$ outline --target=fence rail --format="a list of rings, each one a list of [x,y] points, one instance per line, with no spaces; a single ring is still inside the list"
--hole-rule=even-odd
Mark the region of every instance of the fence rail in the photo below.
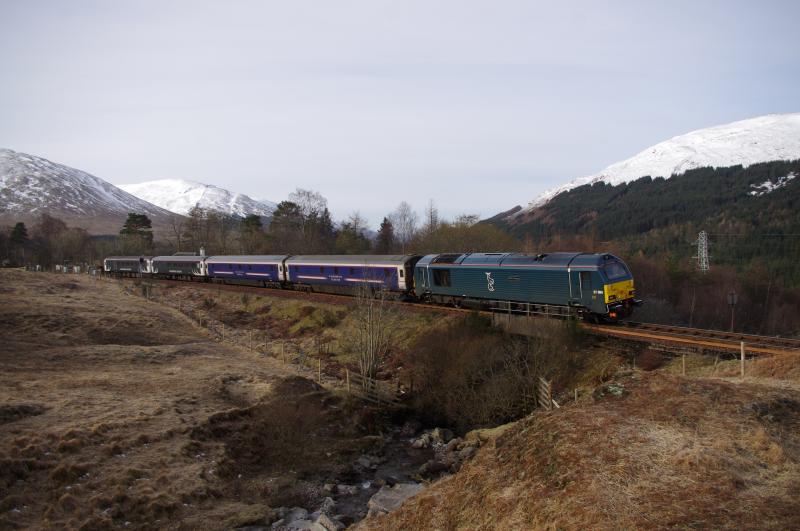
[[[370,402],[380,405],[385,405],[395,407],[401,407],[402,405],[398,399],[389,392],[380,389],[378,381],[346,369],[345,371],[346,377],[346,384],[348,392]]]

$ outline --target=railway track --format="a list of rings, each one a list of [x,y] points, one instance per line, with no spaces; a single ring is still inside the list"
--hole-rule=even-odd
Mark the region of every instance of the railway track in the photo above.
[[[731,353],[740,352],[743,341],[746,352],[755,355],[762,355],[792,353],[800,354],[800,339],[785,338],[666,325],[639,322],[625,321],[617,324],[591,324],[585,323],[581,326],[585,331],[600,336],[653,344],[675,349]],[[335,304],[353,304],[353,297],[348,295],[291,290],[273,289],[266,291],[264,287],[246,285],[194,282],[150,278],[141,282],[152,285],[172,285],[181,287],[194,286],[203,289],[264,295],[288,299],[327,302]],[[386,302],[403,306],[412,311],[447,313],[470,313],[469,309],[418,303],[410,304],[400,300],[390,299]],[[513,314],[514,318],[525,317],[524,314]],[[488,316],[493,312],[484,311]],[[135,280],[130,277],[124,280]]]
[[[800,354],[800,340],[794,339],[719,331],[649,323],[631,322],[624,322],[614,325],[584,325],[584,329],[599,335],[648,343],[681,349],[689,349],[699,352],[717,352],[734,354],[740,352],[743,344],[746,354],[761,355],[793,353]]]

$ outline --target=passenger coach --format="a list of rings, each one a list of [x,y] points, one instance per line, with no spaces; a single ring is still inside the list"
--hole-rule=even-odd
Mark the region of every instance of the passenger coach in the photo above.
[[[103,260],[103,269],[105,273],[121,276],[139,276],[151,273],[151,265],[152,257],[146,256],[112,256]]]
[[[241,255],[239,256],[213,256],[206,258],[205,263],[208,277],[219,282],[246,283],[256,283],[264,286],[279,285],[286,281],[284,262],[289,255]]]
[[[413,265],[420,257],[412,255],[307,255],[305,256],[291,256],[285,260],[286,272],[286,281],[293,284],[323,291],[352,292],[353,286],[368,285],[374,288],[401,293],[408,293],[412,288],[411,280],[413,272]]]
[[[173,279],[190,280],[199,278],[201,279],[206,276],[205,263],[206,257],[198,255],[173,255],[171,256],[157,256],[152,259],[151,272],[154,276]]]

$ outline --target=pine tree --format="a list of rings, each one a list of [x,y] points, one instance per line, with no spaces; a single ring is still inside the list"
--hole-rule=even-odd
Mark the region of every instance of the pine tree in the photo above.
[[[152,247],[153,243],[152,222],[145,214],[129,213],[128,217],[120,231],[123,249],[126,253],[141,254]]]
[[[376,245],[375,249],[378,254],[388,254],[393,251],[395,244],[395,238],[393,224],[387,217],[384,217],[379,229],[376,240]]]
[[[22,262],[25,262],[25,249],[29,241],[26,227],[24,223],[18,221],[13,228],[10,235],[10,242],[17,252],[21,251],[22,258]]]

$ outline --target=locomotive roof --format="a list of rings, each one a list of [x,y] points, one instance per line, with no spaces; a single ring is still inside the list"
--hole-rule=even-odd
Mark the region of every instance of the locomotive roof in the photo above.
[[[405,263],[416,255],[299,255],[288,258],[286,263],[315,264],[351,264],[355,265],[374,264],[401,265]]]
[[[607,253],[600,254],[592,253],[562,252],[533,254],[519,253],[480,253],[427,255],[418,262],[418,266],[430,265],[481,266],[507,267],[532,266],[547,266],[557,268],[584,266],[599,266],[608,260],[619,260],[614,256]]]
[[[207,258],[205,263],[226,263],[230,262],[237,263],[242,263],[281,262],[289,256],[287,255],[215,255]]]
[[[154,257],[150,256],[110,256],[105,258],[105,260],[118,260],[133,261],[131,260],[137,261],[140,259],[151,259]]]

